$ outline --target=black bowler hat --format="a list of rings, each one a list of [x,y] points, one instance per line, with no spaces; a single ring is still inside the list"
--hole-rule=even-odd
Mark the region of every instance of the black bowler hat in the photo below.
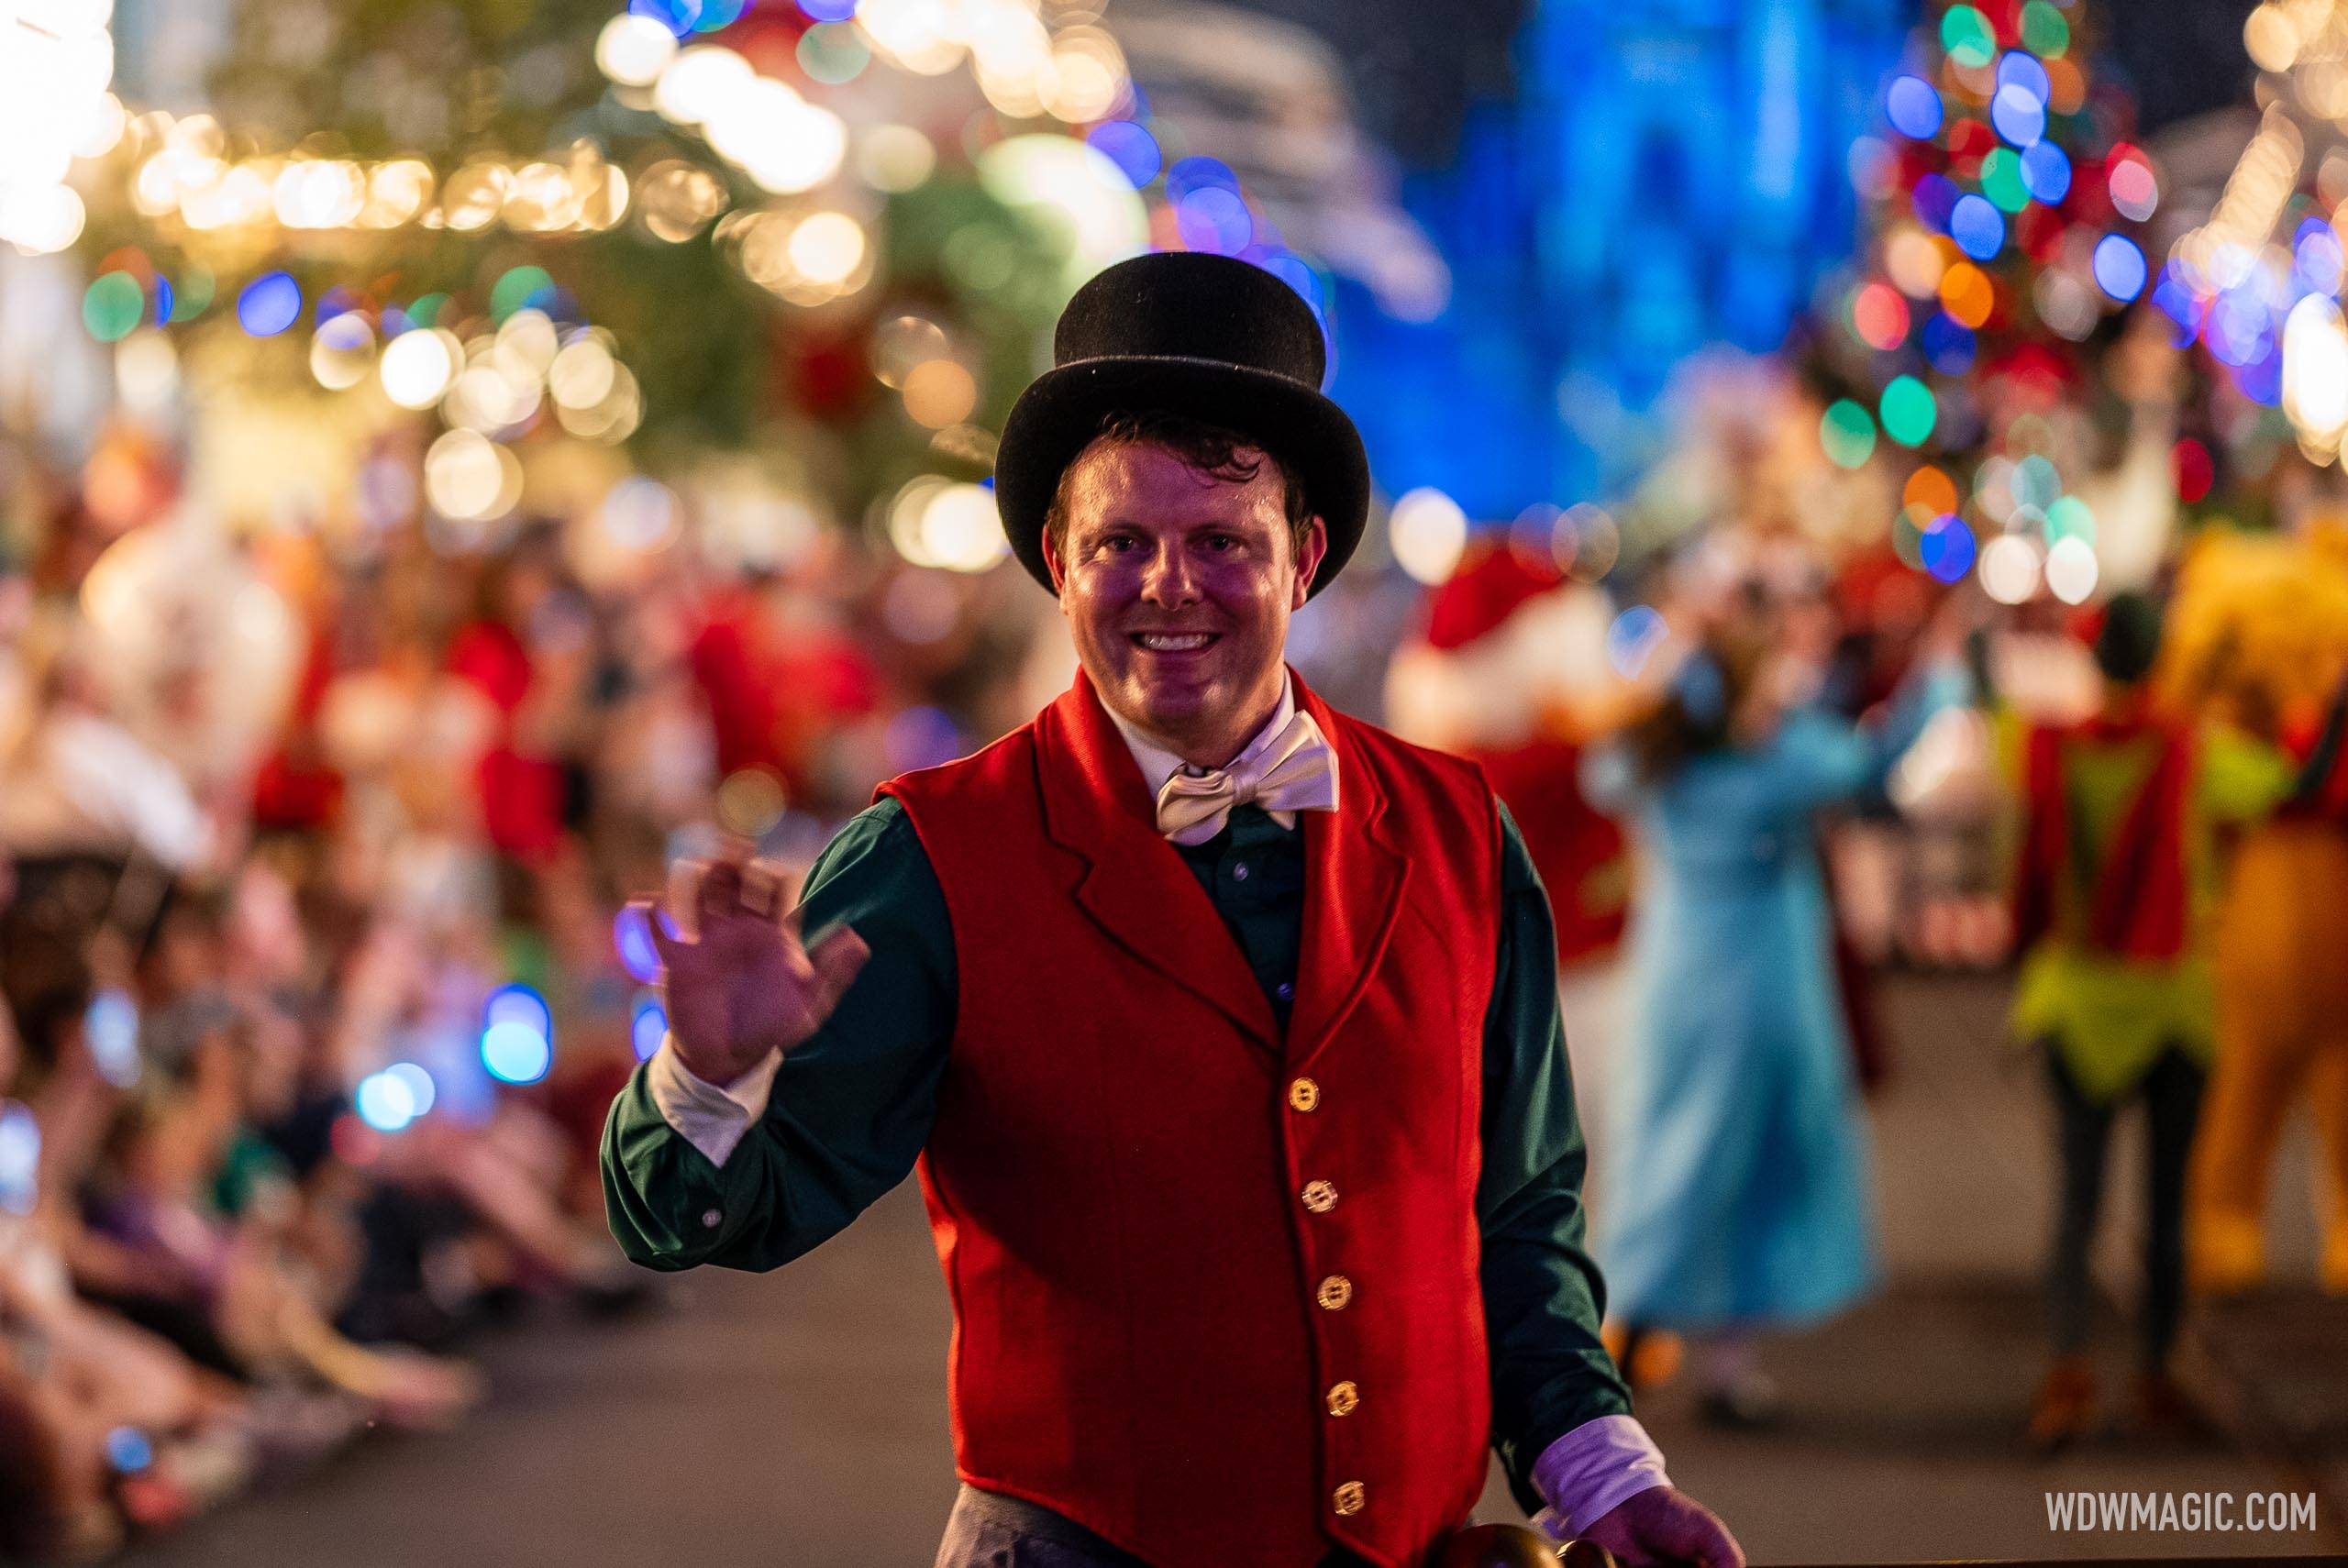
[[[1168,412],[1231,429],[1250,437],[1301,480],[1310,510],[1323,517],[1329,543],[1311,591],[1330,583],[1354,551],[1366,523],[1370,483],[1359,433],[1344,411],[1321,392],[1326,346],[1315,314],[1286,282],[1246,261],[1202,253],[1168,252],[1139,256],[1106,269],[1080,288],[1058,320],[1053,366],[1022,392],[1006,421],[995,463],[995,498],[1013,553],[1035,579],[1052,587],[1043,551],[1044,523],[1064,470],[1115,413]]]

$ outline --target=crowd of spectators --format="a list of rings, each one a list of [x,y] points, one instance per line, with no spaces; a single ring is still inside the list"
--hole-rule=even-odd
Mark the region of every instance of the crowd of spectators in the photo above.
[[[1065,673],[1029,656],[1049,602],[1000,608],[1001,580],[910,569],[834,535],[785,559],[714,567],[681,526],[615,552],[604,517],[535,521],[456,548],[413,521],[360,534],[322,529],[247,537],[167,506],[126,529],[85,503],[86,487],[9,454],[10,527],[0,529],[0,1560],[90,1556],[384,1428],[457,1423],[485,1392],[465,1352],[481,1324],[521,1312],[630,1309],[652,1288],[609,1242],[594,1176],[594,1143],[607,1102],[664,1025],[650,972],[614,935],[626,895],[659,886],[671,859],[733,832],[785,860],[808,855],[885,775],[956,754],[1008,724],[1022,685]],[[202,624],[224,603],[259,624],[251,593],[289,630],[275,663]],[[199,565],[173,575],[108,570],[164,536]]]

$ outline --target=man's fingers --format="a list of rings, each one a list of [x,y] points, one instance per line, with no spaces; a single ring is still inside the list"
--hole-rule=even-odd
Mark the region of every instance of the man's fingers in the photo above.
[[[703,864],[700,867],[694,904],[701,927],[705,928],[738,910],[743,905],[744,868],[738,862],[722,859]]]

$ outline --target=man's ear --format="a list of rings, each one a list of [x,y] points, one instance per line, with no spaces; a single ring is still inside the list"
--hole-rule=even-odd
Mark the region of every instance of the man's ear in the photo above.
[[[1042,551],[1055,595],[1059,595],[1064,586],[1065,564],[1052,529],[1047,525],[1042,531]]]
[[[1297,551],[1297,574],[1291,595],[1291,610],[1301,609],[1307,601],[1319,569],[1327,553],[1327,536],[1324,522],[1318,513],[1310,518],[1308,530]]]

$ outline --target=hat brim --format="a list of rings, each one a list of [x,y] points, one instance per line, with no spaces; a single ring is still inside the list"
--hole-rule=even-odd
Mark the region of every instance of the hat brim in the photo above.
[[[1046,519],[1064,470],[1098,434],[1103,415],[1119,411],[1163,411],[1231,429],[1257,440],[1301,480],[1310,510],[1324,520],[1328,547],[1309,591],[1315,594],[1335,579],[1358,545],[1368,510],[1369,477],[1364,445],[1352,421],[1333,400],[1287,376],[1221,361],[1168,357],[1107,357],[1072,362],[1044,373],[1021,394],[1007,418],[995,461],[995,498],[1011,547],[1020,562],[1047,591],[1053,588],[1043,544]]]

